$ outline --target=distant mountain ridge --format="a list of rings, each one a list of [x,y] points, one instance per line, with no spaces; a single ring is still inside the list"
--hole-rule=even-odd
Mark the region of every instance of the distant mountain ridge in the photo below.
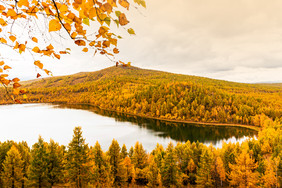
[[[257,86],[261,87],[262,86],[275,86],[282,87],[282,83],[253,83],[255,84],[249,83],[242,83],[222,80],[209,78],[205,77],[195,76],[180,74],[171,73],[163,71],[144,69],[132,66],[130,67],[114,66],[112,67],[106,68],[98,71],[90,72],[82,72],[71,75],[63,76],[58,76],[40,79],[36,79],[28,81],[24,81],[23,84],[29,86],[34,86],[35,83],[39,83],[41,84],[48,80],[48,81],[51,80],[53,82],[57,82],[63,78],[69,78],[73,77],[73,79],[77,79],[81,81],[85,81],[85,80],[82,80],[87,77],[89,78],[86,80],[87,81],[93,81],[93,79],[90,79],[89,77],[93,77],[95,81],[95,79],[103,78],[112,76],[123,75],[130,75],[135,74],[135,76],[144,76],[153,74],[158,75],[162,75],[164,79],[165,78],[164,74],[173,75],[175,75],[179,78],[176,80],[188,80],[190,79],[196,81],[197,79],[201,79],[205,80],[203,82],[209,81],[216,82],[233,83],[237,85],[248,85],[248,86],[252,85],[256,87]],[[74,82],[79,84],[79,81]],[[223,83],[219,84],[220,85]]]

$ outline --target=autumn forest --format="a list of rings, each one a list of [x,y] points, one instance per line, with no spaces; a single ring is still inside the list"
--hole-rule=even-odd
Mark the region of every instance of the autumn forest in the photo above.
[[[55,140],[46,141],[40,135],[36,143],[28,145],[27,141],[0,140],[0,188],[51,187],[73,187],[77,188],[98,187],[204,187],[276,188],[282,187],[282,84],[276,82],[281,76],[281,37],[281,29],[274,27],[281,24],[281,16],[276,15],[274,9],[279,6],[269,1],[266,6],[256,7],[260,2],[249,2],[240,6],[233,6],[234,2],[239,4],[245,1],[224,1],[208,6],[208,2],[190,1],[165,1],[159,2],[156,7],[142,13],[147,6],[145,0],[18,0],[0,1],[0,103],[1,107],[25,104],[44,103],[58,105],[87,105],[109,113],[115,113],[130,117],[167,122],[179,129],[175,134],[186,132],[178,124],[211,127],[244,128],[257,133],[241,142],[223,142],[222,147],[204,144],[197,139],[175,143],[171,142],[166,146],[156,143],[152,151],[146,151],[140,141],[128,148],[114,138],[107,149],[102,149],[100,139],[94,144],[87,144],[83,134],[83,126],[75,125],[72,138],[68,144],[60,144]],[[207,75],[214,73],[234,74],[231,80],[242,80],[241,73],[247,78],[255,78],[272,73],[274,82],[251,84],[219,80],[203,77],[180,74],[137,68],[134,63],[122,61],[131,58],[144,64],[160,64],[169,62],[168,67],[179,67],[177,72],[181,72],[183,67],[191,68],[191,72],[205,68]],[[138,14],[148,21],[139,28],[147,36],[138,36],[135,45],[119,43],[123,38],[136,35],[130,20]],[[111,63],[110,67],[94,72],[82,72],[81,60],[87,64],[96,54]],[[70,70],[77,74],[66,76],[53,76],[51,68],[55,62],[65,62],[65,67],[61,71]],[[215,133],[210,128],[206,133],[196,132],[204,137],[221,135],[220,130]],[[35,80],[23,79],[25,73],[32,66]],[[14,134],[13,130],[4,123],[5,117],[0,113],[2,129],[7,128]],[[30,131],[28,127],[20,122],[19,114],[14,114],[13,119],[19,119],[18,125]],[[91,59],[81,54],[77,56],[78,52],[91,54]],[[269,27],[256,22],[265,22],[273,24]],[[94,63],[82,70],[92,70]],[[166,123],[156,125],[165,129]],[[225,20],[231,12],[233,18]],[[271,20],[263,17],[271,14]],[[119,52],[123,48],[127,55]],[[64,59],[69,53],[72,58]],[[247,16],[252,11],[257,14]],[[176,20],[175,15],[183,15]],[[148,1],[153,5],[156,1]],[[238,135],[241,131],[233,131]],[[249,26],[244,31],[243,26]],[[158,14],[157,18],[150,17]],[[230,7],[236,10],[229,11]],[[263,27],[262,31],[256,29]],[[274,30],[266,32],[269,28]]]
[[[26,89],[28,97],[21,102],[28,103],[51,103],[88,104],[117,112],[145,117],[185,122],[198,122],[219,124],[229,124],[235,126],[246,126],[259,131],[258,138],[246,141],[241,144],[225,143],[222,148],[216,149],[212,145],[208,146],[198,142],[179,143],[175,145],[171,144],[166,148],[158,144],[153,151],[149,153],[143,148],[142,143],[137,143],[130,148],[120,145],[115,139],[106,152],[102,150],[98,141],[94,146],[89,146],[85,141],[80,127],[75,128],[72,141],[67,146],[61,145],[52,140],[48,143],[41,138],[30,148],[25,142],[17,143],[10,141],[1,143],[1,185],[5,187],[14,183],[19,186],[46,187],[52,186],[99,187],[127,186],[170,187],[184,187],[188,186],[211,187],[279,187],[281,183],[282,167],[281,117],[282,111],[281,86],[273,84],[241,84],[192,76],[180,75],[131,67],[118,66],[91,73],[81,73],[71,76],[55,77],[22,83]],[[2,104],[9,104],[9,98],[2,99]]]

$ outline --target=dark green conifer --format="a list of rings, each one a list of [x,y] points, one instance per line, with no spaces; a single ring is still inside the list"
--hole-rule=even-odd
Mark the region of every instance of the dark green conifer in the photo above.
[[[88,180],[89,176],[89,170],[90,168],[89,163],[89,159],[88,154],[89,150],[88,146],[85,142],[85,140],[82,136],[82,134],[81,127],[75,127],[74,132],[73,138],[69,144],[67,154],[67,162],[66,166],[68,173],[69,180],[75,187],[80,188],[86,185],[87,185]]]
[[[38,187],[38,188],[45,187],[48,185],[47,169],[48,167],[47,148],[48,144],[45,142],[44,141],[40,135],[37,143],[36,143],[32,146],[31,155],[31,164],[29,170],[28,177],[30,181],[31,186]]]
[[[126,159],[124,158],[128,156],[127,149],[125,144],[123,144],[121,151],[121,158],[124,159]]]
[[[7,153],[7,155],[5,160],[3,163],[3,168],[2,177],[4,185],[4,187],[9,187],[13,188],[17,187],[21,187],[23,178],[23,163],[22,158],[18,150],[15,146],[12,146],[10,150]]]
[[[116,185],[120,185],[121,183],[125,181],[122,174],[123,173],[123,169],[121,165],[122,160],[121,158],[120,147],[118,143],[114,138],[109,148],[107,155],[109,156],[109,160],[111,169],[111,174],[113,177],[114,178],[114,182]]]
[[[97,141],[92,151],[92,159],[90,160],[93,160],[96,167],[96,173],[95,178],[92,178],[92,182],[96,182],[93,184],[99,184],[106,187],[109,186],[111,186],[112,182],[110,172],[110,167],[107,161],[105,154],[101,148],[100,144]]]
[[[171,143],[170,142],[165,152],[165,155],[163,161],[161,170],[162,180],[163,185],[168,187],[172,186],[176,186],[180,185],[181,182],[180,177],[180,173],[176,163],[177,160],[176,157],[174,150],[173,144]]]
[[[64,152],[63,147],[60,146],[51,139],[47,149],[48,163],[47,171],[48,181],[52,187],[54,184],[59,183],[63,178],[63,169],[64,171],[63,164]]]

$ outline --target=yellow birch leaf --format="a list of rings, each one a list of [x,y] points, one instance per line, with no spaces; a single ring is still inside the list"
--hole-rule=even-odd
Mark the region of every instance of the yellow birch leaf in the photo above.
[[[0,5],[0,11],[2,11],[6,9],[3,5]]]
[[[49,70],[45,69],[43,69],[48,76],[51,72]]]
[[[37,46],[33,48],[32,51],[36,53],[40,53],[40,50]]]
[[[35,65],[41,69],[43,69],[43,64],[39,61],[38,60],[34,62],[34,66]]]
[[[119,21],[120,25],[122,25],[123,26],[128,24],[129,22],[126,17],[124,13],[121,13],[119,17]]]
[[[107,0],[108,3],[113,7],[117,7],[116,2],[116,0]]]
[[[59,9],[60,13],[64,13],[68,11],[68,6],[64,4],[62,4]]]
[[[108,14],[110,14],[112,11],[112,6],[108,3],[106,3],[103,5]]]
[[[125,8],[127,8],[128,11],[129,9],[129,2],[126,0],[119,0],[119,4]]]
[[[19,48],[19,44],[16,40],[16,43],[13,49],[18,49]]]
[[[97,41],[91,41],[89,44],[89,46],[94,46],[96,42]]]
[[[98,31],[100,35],[102,35],[106,33],[109,29],[108,27],[102,26],[101,26]]]
[[[11,17],[12,19],[16,19],[14,18],[18,15],[17,14],[14,9],[8,9],[7,13],[7,17]]]
[[[146,2],[144,0],[140,0],[142,1],[140,2],[143,7],[146,8]]]
[[[60,59],[60,55],[58,54],[53,53],[54,56],[58,59]]]
[[[13,85],[13,89],[14,87],[15,89],[21,86],[22,85],[18,83],[14,83]]]
[[[36,37],[32,37],[32,41],[35,41],[33,42],[38,43],[38,39]]]
[[[74,31],[71,35],[72,38],[75,38],[77,35],[76,31],[75,33]]]
[[[10,66],[6,65],[2,68],[5,70],[10,69],[12,69]]]
[[[70,12],[67,16],[68,19],[73,20],[75,19],[75,14],[74,14]]]
[[[74,3],[81,4],[82,4],[82,0],[73,0],[76,2]]]
[[[110,46],[110,42],[108,41],[104,41],[102,44],[104,48],[106,48]]]
[[[2,78],[7,77],[8,77],[8,74],[1,74],[0,77],[4,77]]]
[[[24,52],[26,47],[24,44],[20,44],[19,46],[19,50]]]
[[[81,51],[85,52],[88,52],[88,48],[85,48]]]
[[[81,46],[85,46],[86,44],[87,43],[83,40],[76,40],[75,43],[76,45]]]
[[[89,17],[88,19],[87,17],[83,19],[83,23],[86,25],[90,26]]]
[[[16,37],[11,35],[10,37],[9,35],[9,39],[13,42],[16,40]]]
[[[53,50],[54,48],[51,44],[46,47],[48,51],[49,50]]]
[[[116,55],[117,54],[119,53],[119,50],[116,48],[114,48],[113,51]]]
[[[67,54],[67,52],[65,51],[61,51],[58,53],[63,54]]]
[[[19,78],[15,78],[11,80],[14,82],[19,82],[21,80]]]
[[[5,43],[6,45],[7,41],[3,38],[0,38],[0,42],[3,43]]]
[[[96,11],[96,10],[93,6],[89,11],[89,18],[92,19],[97,16]],[[5,21],[5,23],[6,23],[6,22]]]
[[[0,19],[0,23],[2,26],[6,26],[7,24],[5,20],[1,18]]]
[[[129,28],[128,31],[129,34],[134,35],[135,35],[135,31],[131,28]]]
[[[28,0],[19,0],[17,4],[20,8],[21,7],[24,6],[29,7],[29,3]]]
[[[52,19],[49,23],[49,32],[56,31],[60,30],[61,29],[61,25],[57,19]]]

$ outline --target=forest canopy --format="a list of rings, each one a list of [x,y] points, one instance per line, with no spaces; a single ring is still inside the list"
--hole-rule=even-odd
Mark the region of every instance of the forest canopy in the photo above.
[[[17,143],[13,141],[0,142],[0,187],[34,187],[75,187],[79,188],[86,187],[188,187],[192,186],[203,187],[280,187],[281,183],[282,168],[281,135],[281,121],[273,121],[268,119],[263,122],[264,126],[257,139],[248,140],[240,144],[228,143],[224,143],[222,148],[216,149],[212,145],[208,146],[198,142],[193,142],[179,143],[175,146],[171,143],[165,148],[161,145],[157,144],[153,151],[148,153],[139,142],[128,148],[123,143],[122,147],[114,138],[107,151],[103,150],[98,141],[93,145],[88,145],[83,136],[81,127],[75,127],[72,140],[66,145],[61,145],[52,140],[45,142],[41,136],[31,148],[24,142]]]

